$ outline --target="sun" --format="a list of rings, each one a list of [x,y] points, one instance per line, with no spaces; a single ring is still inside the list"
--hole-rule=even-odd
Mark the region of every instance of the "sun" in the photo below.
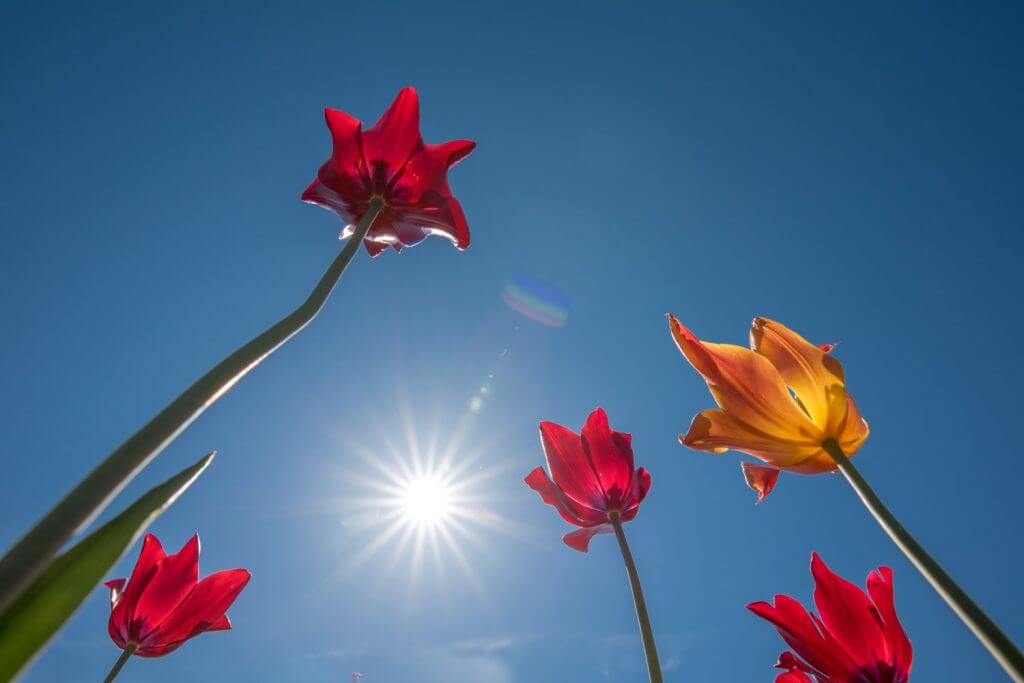
[[[452,513],[453,499],[453,490],[440,476],[428,474],[412,478],[403,483],[399,497],[402,517],[409,523],[421,527],[431,527],[444,524]]]

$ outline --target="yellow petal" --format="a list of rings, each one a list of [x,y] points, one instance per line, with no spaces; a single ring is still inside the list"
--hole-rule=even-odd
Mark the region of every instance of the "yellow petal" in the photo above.
[[[825,438],[823,432],[799,407],[790,394],[781,375],[767,358],[743,347],[702,342],[674,317],[670,315],[669,320],[673,336],[679,348],[692,365],[704,377],[715,400],[735,425],[740,425],[750,433],[758,435],[762,442],[778,442],[779,448],[788,453],[812,447],[818,449]],[[736,448],[757,455],[752,450]],[[729,449],[735,446],[722,444]]]
[[[820,347],[810,343],[797,333],[777,322],[763,318],[756,318],[752,324],[750,335],[751,349],[769,360],[796,395],[811,418],[820,429],[826,430],[845,419],[845,402],[834,401],[837,387],[841,393],[844,386],[843,370],[839,362]],[[837,407],[842,411],[838,414],[832,411]]]
[[[820,446],[812,442],[796,442],[760,432],[737,420],[723,409],[707,409],[695,416],[687,433],[679,438],[681,443],[693,449],[716,453],[722,453],[730,449],[746,453],[762,460],[777,468],[793,468],[798,467],[821,452]]]
[[[846,455],[851,456],[857,451],[867,438],[869,434],[869,425],[862,417],[853,399],[847,394],[845,398],[847,406],[843,422],[839,424],[835,430],[836,438]]]

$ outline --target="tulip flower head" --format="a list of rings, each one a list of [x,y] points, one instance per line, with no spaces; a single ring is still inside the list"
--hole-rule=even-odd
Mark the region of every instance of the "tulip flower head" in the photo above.
[[[822,448],[825,442],[833,438],[848,456],[854,454],[868,436],[868,426],[847,391],[842,366],[830,353],[834,345],[815,346],[795,332],[772,320],[755,318],[750,333],[750,348],[701,341],[674,316],[669,315],[670,330],[680,350],[695,369],[702,375],[719,407],[702,411],[695,416],[687,433],[680,436],[681,443],[693,449],[719,453],[734,449],[759,458],[765,465],[743,464],[743,471],[748,485],[756,491],[760,503],[775,486],[780,470],[809,474],[835,471],[834,459]]]
[[[408,87],[400,91],[393,103],[372,128],[364,131],[360,121],[346,113],[335,109],[325,109],[326,122],[333,140],[333,152],[300,198],[333,211],[347,223],[341,238],[350,236],[375,197],[383,202],[383,208],[364,239],[364,247],[375,257],[390,245],[396,250],[416,244],[432,233],[449,238],[459,249],[466,249],[470,242],[468,225],[461,206],[450,190],[447,179],[447,170],[469,154],[476,147],[473,141],[459,140],[433,145],[424,144],[419,128],[419,99],[415,89]]]
[[[777,595],[773,604],[756,601],[747,608],[772,624],[793,651],[782,654],[776,667],[785,671],[776,678],[776,683],[907,683],[913,656],[912,646],[897,617],[894,604],[893,577],[890,569],[881,567],[867,577],[867,593],[832,572],[815,552],[812,557],[811,569],[815,582],[814,601],[820,616],[810,615],[799,602],[785,595]]]
[[[143,657],[158,657],[172,652],[189,639],[207,631],[228,630],[232,624],[225,613],[248,582],[251,574],[243,568],[218,572],[198,581],[199,536],[195,534],[178,553],[166,555],[158,539],[151,534],[147,534],[138,560],[129,579],[115,579],[104,583],[111,591],[111,613],[108,624],[109,636],[119,648],[133,647],[136,655]]]
[[[612,532],[612,515],[618,515],[621,522],[632,521],[651,486],[651,475],[643,468],[635,468],[630,434],[611,431],[605,411],[598,407],[588,418],[580,434],[552,422],[540,422],[541,440],[551,478],[541,466],[536,468],[524,479],[527,485],[539,493],[543,502],[555,507],[566,521],[581,528],[564,536],[563,541],[572,548],[584,552],[588,550],[590,540],[595,534]]]

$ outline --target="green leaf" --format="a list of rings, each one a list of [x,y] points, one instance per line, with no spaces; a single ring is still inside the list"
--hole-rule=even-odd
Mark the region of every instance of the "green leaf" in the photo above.
[[[50,563],[42,573],[0,616],[0,681],[10,681],[39,653],[139,536],[207,467],[216,453],[211,452],[194,465],[146,493],[128,508]]]

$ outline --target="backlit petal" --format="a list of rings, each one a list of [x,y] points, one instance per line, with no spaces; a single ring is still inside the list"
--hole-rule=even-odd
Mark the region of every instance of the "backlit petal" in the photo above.
[[[748,486],[758,494],[757,503],[762,502],[773,490],[777,482],[780,472],[778,468],[757,465],[747,462],[742,462],[741,467],[745,479]]]
[[[895,672],[902,675],[904,680],[909,676],[913,655],[912,646],[895,612],[892,570],[886,567],[880,567],[877,571],[869,574],[867,581],[867,590],[882,620],[889,656],[889,662]]]
[[[139,599],[133,612],[129,631],[130,639],[141,644],[157,629],[194,589],[198,581],[199,536],[194,534],[178,553],[166,556],[157,563],[152,577]]]
[[[602,524],[600,525],[583,528],[565,535],[563,538],[563,542],[570,547],[581,552],[588,552],[590,540],[594,535],[612,533],[613,529],[612,524]]]
[[[814,601],[823,622],[828,630],[839,642],[862,671],[873,671],[879,663],[888,661],[886,640],[878,614],[862,590],[831,571],[815,552],[812,557],[811,567],[815,582]]]
[[[401,90],[391,105],[382,115],[373,127],[362,132],[363,156],[370,169],[370,173],[376,192],[381,192],[387,184],[403,171],[405,165],[411,156],[422,148],[423,144],[419,129],[419,96],[413,88],[407,87]]]
[[[553,480],[566,495],[581,504],[595,509],[606,510],[606,501],[594,468],[583,447],[581,437],[567,428],[551,422],[541,422],[540,427],[542,444]]]
[[[843,371],[839,361],[819,347],[808,342],[800,335],[779,323],[765,318],[756,318],[752,324],[750,334],[751,348],[768,359],[775,367],[787,385],[794,391],[811,418],[820,429],[826,430],[831,422],[837,420],[835,415],[830,421],[830,394],[837,389],[841,392],[844,385]]]
[[[556,508],[565,521],[578,526],[585,526],[603,522],[607,520],[607,514],[603,512],[581,505],[569,498],[550,480],[542,467],[537,467],[527,475],[524,480],[527,485],[540,494],[542,501]]]
[[[822,452],[819,444],[790,440],[786,440],[763,433],[742,422],[723,409],[707,409],[695,416],[687,433],[679,438],[682,443],[691,448],[719,454],[731,449],[749,454],[777,467],[786,468],[796,468],[809,459]]]
[[[674,317],[669,315],[670,329],[679,348],[692,365],[704,377],[712,394],[719,405],[734,421],[761,435],[766,439],[793,447],[820,445],[824,439],[823,433],[807,416],[790,395],[780,374],[767,358],[743,347],[702,342]]]
[[[225,613],[250,580],[250,573],[244,569],[234,569],[218,572],[204,578],[181,604],[160,627],[158,635],[158,643],[165,648],[172,647],[217,625],[223,630]]]
[[[582,443],[591,463],[606,501],[607,506],[619,508],[625,505],[631,486],[634,470],[633,454],[630,439],[624,435],[614,438],[605,411],[598,408],[591,413],[582,429]]]
[[[842,676],[851,676],[856,669],[854,663],[842,648],[838,647],[821,632],[813,619],[799,602],[785,595],[776,595],[774,605],[764,602],[758,602],[748,605],[748,609],[773,624],[786,643],[805,661],[814,669],[845,680]]]
[[[155,571],[157,563],[166,557],[164,550],[158,539],[153,534],[147,534],[144,538],[139,557],[126,585],[123,586],[118,599],[112,610],[109,621],[109,629],[113,638],[114,631],[118,632],[118,637],[113,639],[122,643],[120,647],[131,638],[130,629],[132,624],[136,603],[143,594]]]

